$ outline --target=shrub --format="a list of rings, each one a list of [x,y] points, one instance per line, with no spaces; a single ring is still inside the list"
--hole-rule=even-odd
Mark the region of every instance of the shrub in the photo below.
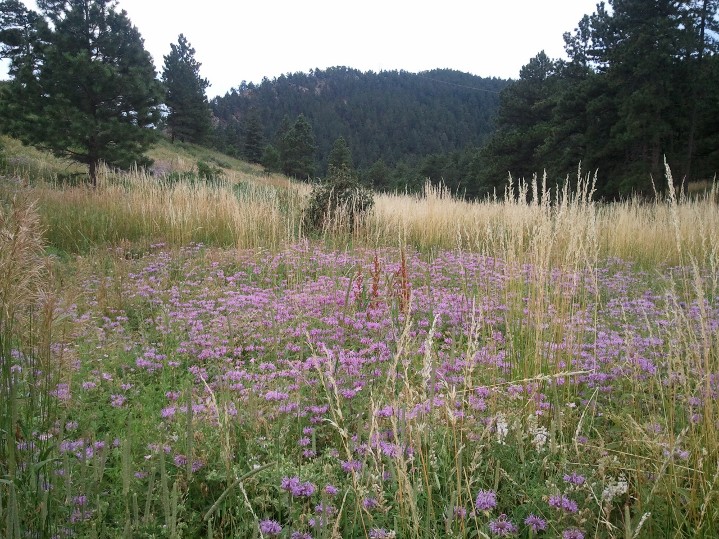
[[[197,162],[197,175],[199,179],[203,179],[209,182],[216,180],[224,174],[222,169],[218,167],[201,160]]]
[[[167,175],[164,181],[170,185],[181,182],[185,182],[193,185],[198,182],[204,182],[210,184],[214,183],[221,178],[224,174],[223,170],[218,167],[201,160],[196,163],[196,170],[182,172],[180,171],[174,171]]]
[[[325,230],[329,228],[336,228],[345,224],[352,232],[358,219],[372,208],[374,202],[373,193],[360,184],[355,174],[347,167],[336,168],[332,167],[329,172],[327,178],[313,187],[304,215],[305,225],[311,230]]]

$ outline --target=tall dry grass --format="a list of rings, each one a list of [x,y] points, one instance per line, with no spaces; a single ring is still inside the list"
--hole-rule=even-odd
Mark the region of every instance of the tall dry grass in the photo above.
[[[619,202],[601,203],[594,200],[593,186],[596,179],[578,172],[577,178],[553,189],[546,186],[546,178],[510,183],[501,197],[476,201],[460,200],[445,188],[427,183],[421,194],[376,194],[373,211],[349,226],[350,219],[337,219],[320,234],[322,239],[335,245],[396,246],[403,243],[426,253],[436,249],[459,249],[502,257],[510,261],[579,267],[600,259],[617,258],[635,261],[650,268],[658,263],[679,264],[689,256],[702,261],[717,254],[719,233],[718,190],[716,185],[692,197],[670,191],[668,195],[649,201],[631,198]],[[224,178],[210,184],[199,182],[167,182],[139,171],[120,175],[104,170],[97,189],[37,182],[28,188],[28,196],[37,200],[49,245],[68,252],[86,251],[94,246],[124,242],[165,242],[174,246],[195,242],[223,246],[276,248],[314,233],[303,230],[303,210],[311,188],[276,176],[267,177],[229,171]]]
[[[301,201],[295,190],[280,185],[262,184],[233,177],[210,183],[184,182],[168,183],[139,171],[120,176],[105,170],[96,189],[85,186],[59,186],[45,183],[30,187],[30,196],[36,198],[50,245],[62,251],[83,252],[98,246],[126,243],[164,243],[175,246],[199,243],[227,247],[252,248],[257,247],[276,248],[299,237],[300,229]]]
[[[46,432],[54,422],[57,412],[46,396],[56,383],[60,364],[52,354],[53,330],[56,319],[56,298],[50,291],[50,268],[44,252],[43,230],[34,204],[19,196],[0,206],[0,502],[0,536],[12,539],[21,537],[32,521],[34,529],[43,529],[48,515],[49,505],[48,493],[38,487],[47,480],[49,460],[43,461],[46,449],[54,443],[50,438],[44,440],[33,462],[26,461],[21,454],[21,449],[34,432]]]
[[[716,251],[719,234],[719,192],[716,183],[702,194],[691,198],[683,195],[660,197],[650,202],[636,198],[610,203],[598,203],[592,198],[594,178],[580,175],[571,187],[568,181],[558,193],[542,187],[536,177],[530,182],[520,182],[509,186],[502,198],[469,202],[455,199],[448,190],[427,183],[421,195],[383,194],[376,196],[374,213],[366,220],[362,240],[372,243],[396,242],[398,237],[419,248],[460,248],[513,259],[524,259],[536,256],[540,241],[545,243],[541,251],[554,262],[564,261],[575,263],[588,257],[619,258],[638,261],[649,266],[659,263],[680,263],[683,255],[704,256]]]

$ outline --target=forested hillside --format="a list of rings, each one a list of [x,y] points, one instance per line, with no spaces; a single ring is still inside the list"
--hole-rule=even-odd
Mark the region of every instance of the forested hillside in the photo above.
[[[317,175],[324,174],[329,154],[336,139],[342,137],[346,140],[357,168],[367,170],[383,163],[393,169],[400,163],[413,167],[432,154],[444,156],[457,151],[480,146],[494,129],[493,119],[499,104],[499,93],[510,82],[495,78],[484,78],[452,70],[435,70],[417,74],[401,71],[365,72],[343,67],[330,69],[284,75],[258,84],[243,84],[224,96],[213,99],[211,105],[218,122],[216,143],[219,148],[229,153],[245,155],[246,137],[259,127],[264,143],[279,146],[282,131],[301,114],[305,116],[312,128],[316,144]]]
[[[340,137],[346,141],[362,182],[377,189],[419,190],[427,178],[465,196],[479,197],[503,191],[508,175],[527,179],[546,172],[549,186],[576,176],[577,168],[598,173],[597,193],[606,199],[654,192],[653,179],[663,177],[665,159],[678,177],[687,182],[710,180],[719,168],[719,0],[658,1],[610,0],[579,21],[576,28],[564,35],[566,59],[550,58],[542,51],[528,60],[516,82],[482,78],[446,69],[415,74],[404,72],[363,73],[343,67],[288,75],[256,85],[246,84],[210,103],[217,119],[215,143],[222,150],[253,159],[275,169],[294,175],[282,147],[298,116],[305,149],[314,153],[315,168],[300,167],[302,178],[324,175],[332,144]]]

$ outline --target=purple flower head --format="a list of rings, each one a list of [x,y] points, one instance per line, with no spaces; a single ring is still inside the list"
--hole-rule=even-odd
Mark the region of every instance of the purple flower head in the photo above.
[[[357,471],[361,471],[363,465],[361,461],[355,460],[350,460],[346,461],[340,461],[341,467],[344,471],[348,473]]]
[[[261,533],[265,535],[271,536],[275,536],[280,534],[282,530],[281,526],[276,520],[266,520],[260,521],[259,526]]]
[[[372,528],[369,532],[369,539],[388,539],[395,536],[393,533],[383,528]]]
[[[480,490],[477,495],[475,506],[477,510],[482,511],[488,511],[496,507],[497,503],[496,498],[496,492],[492,490]]]
[[[531,514],[525,519],[524,523],[535,532],[545,530],[547,526],[547,521],[533,514]]]
[[[310,497],[316,490],[316,486],[310,482],[301,482],[300,478],[296,476],[292,477],[283,477],[281,481],[281,488],[291,493],[292,496],[297,497]]]
[[[569,498],[563,495],[551,495],[548,502],[550,506],[558,509],[562,509],[569,513],[576,513],[578,510],[578,506],[576,502]]]
[[[467,509],[461,506],[455,506],[453,512],[453,513],[456,518],[463,519],[467,516]]]
[[[363,499],[363,507],[368,510],[375,509],[378,505],[378,501],[373,497],[367,497]]]
[[[312,539],[312,537],[309,533],[305,532],[293,531],[289,539]]]
[[[570,528],[562,532],[562,539],[584,539],[584,533],[577,528]]]
[[[517,532],[517,528],[512,522],[508,520],[506,514],[501,514],[497,519],[490,521],[488,526],[491,533],[496,536],[501,537],[506,537],[512,535]]]
[[[111,403],[110,401],[111,406],[118,408],[123,406],[126,401],[126,397],[124,395],[120,394],[114,394],[112,395],[111,396]]]
[[[331,484],[327,484],[324,489],[325,493],[331,496],[336,496],[339,492],[339,490],[335,486]]]
[[[572,472],[572,474],[566,474],[563,476],[563,480],[568,483],[576,485],[580,485],[584,484],[586,480],[584,476],[577,474],[576,472]]]

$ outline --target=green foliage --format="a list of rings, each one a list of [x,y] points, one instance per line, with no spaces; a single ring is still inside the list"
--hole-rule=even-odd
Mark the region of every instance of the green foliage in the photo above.
[[[191,47],[184,35],[180,33],[177,44],[171,44],[171,51],[164,59],[164,65],[162,79],[166,89],[165,103],[168,109],[167,126],[172,140],[178,139],[182,141],[198,143],[205,141],[209,133],[211,125],[210,109],[205,96],[205,90],[209,85],[209,81],[200,77],[199,71],[201,64],[195,60],[195,49]]]
[[[200,182],[213,184],[224,176],[223,170],[216,166],[201,160],[196,162],[196,170],[184,172],[173,172],[162,179],[167,183],[172,184],[182,182],[193,184]]]
[[[440,69],[415,74],[403,71],[362,72],[344,67],[336,67],[323,70],[315,69],[307,73],[295,73],[264,80],[259,84],[243,83],[237,88],[211,101],[213,112],[219,121],[217,129],[224,132],[240,119],[240,131],[235,131],[236,141],[228,146],[242,147],[242,133],[253,112],[258,116],[267,139],[284,132],[282,125],[286,118],[296,118],[301,112],[312,123],[317,145],[317,171],[327,171],[329,154],[337,137],[344,136],[352,152],[354,167],[366,170],[380,158],[391,168],[403,160],[414,165],[426,155],[456,151],[480,145],[493,129],[492,120],[499,102],[499,93],[509,81],[495,78],[484,78],[448,69]],[[278,139],[273,143],[280,149]]]
[[[211,181],[216,179],[224,175],[222,169],[218,167],[203,161],[198,161],[196,167],[197,165],[197,174],[199,178],[207,181]]]
[[[316,145],[312,126],[304,115],[300,114],[292,125],[282,136],[280,150],[280,156],[282,171],[285,175],[295,178],[305,180],[311,179],[315,172],[315,161]]]
[[[334,143],[331,151],[328,157],[328,170],[346,168],[350,170],[354,168],[350,149],[344,137],[339,137]]]
[[[551,61],[542,52],[523,68],[520,79],[502,92],[496,132],[481,153],[477,179],[481,193],[487,193],[504,183],[508,175],[527,178],[546,170],[551,183],[573,174],[580,162],[584,170],[600,170],[598,193],[610,197],[653,192],[651,180],[662,176],[664,158],[688,180],[711,177],[719,167],[719,155],[709,148],[716,147],[716,127],[718,90],[712,82],[719,76],[715,36],[718,1],[689,2],[624,0],[609,0],[608,5],[600,4],[594,14],[582,18],[574,32],[563,35],[569,61]]]
[[[281,169],[281,160],[279,151],[272,145],[267,145],[264,149],[262,157],[261,162],[266,172],[279,172]]]
[[[263,163],[264,141],[262,126],[258,117],[254,113],[248,121],[245,134],[244,135],[244,156],[246,160],[252,163]]]
[[[379,159],[371,166],[367,173],[367,185],[371,186],[375,190],[379,191],[388,189],[390,186],[390,170],[386,163],[381,159]]]
[[[13,77],[0,112],[6,130],[24,142],[46,148],[55,154],[88,165],[91,180],[95,185],[98,165],[102,162],[114,167],[127,168],[135,164],[144,165],[149,163],[142,155],[157,135],[151,128],[158,122],[161,91],[150,55],[145,51],[142,38],[125,13],[115,11],[115,4],[107,0],[74,0],[67,2],[41,2],[41,14],[36,13],[13,1],[3,2],[0,35],[5,53],[12,59],[10,73]]]
[[[350,230],[354,229],[358,219],[370,211],[374,203],[373,192],[365,188],[360,184],[355,174],[347,167],[331,168],[326,180],[315,185],[310,196],[305,212],[305,225],[312,230],[321,230],[338,225],[346,224]]]

